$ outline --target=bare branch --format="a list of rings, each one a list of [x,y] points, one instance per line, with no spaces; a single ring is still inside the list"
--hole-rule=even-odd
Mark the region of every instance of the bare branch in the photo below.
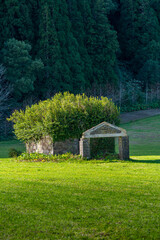
[[[11,91],[12,91],[12,87],[8,84],[5,77],[5,73],[6,71],[4,67],[2,66],[4,65],[0,65],[0,118],[3,114],[3,112],[9,108],[9,106],[8,102]]]

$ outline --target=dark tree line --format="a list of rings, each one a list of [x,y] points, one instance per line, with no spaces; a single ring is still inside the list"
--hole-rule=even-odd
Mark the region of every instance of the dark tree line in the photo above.
[[[40,0],[0,0],[0,63],[6,68],[6,77],[8,84],[12,86],[12,90],[11,95],[15,103],[21,106],[52,96],[57,92],[62,91],[68,91],[76,93],[80,93],[85,92],[92,95],[104,95],[111,96],[120,106],[125,99],[127,104],[146,101],[146,103],[153,98],[159,99],[160,71],[160,0],[48,0],[44,1]]]

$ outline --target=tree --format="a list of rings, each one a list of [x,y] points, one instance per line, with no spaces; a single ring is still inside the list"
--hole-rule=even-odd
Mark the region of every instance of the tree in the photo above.
[[[7,70],[6,72],[7,78],[10,84],[12,84],[14,97],[18,100],[22,100],[22,99],[25,95],[26,94],[31,93],[34,89],[35,88],[34,84],[36,79],[36,74],[43,69],[43,64],[41,60],[33,60],[29,53],[31,50],[31,45],[27,44],[23,41],[19,41],[15,39],[11,39],[6,42],[5,41],[4,47],[2,51],[3,58],[3,62]]]
[[[58,79],[56,73],[58,64],[61,60],[61,56],[59,42],[57,37],[57,33],[55,28],[54,19],[53,4],[50,3],[50,1],[45,1],[47,2],[42,2],[40,8],[40,13],[39,11],[41,22],[40,20],[39,32],[38,49],[38,54],[37,54],[42,60],[44,64],[44,75],[41,83],[43,86],[43,90],[39,89],[40,92],[45,92],[45,94],[48,90],[52,92],[54,92],[55,88],[58,90],[56,91],[60,90],[62,84],[60,79]]]
[[[137,45],[137,41],[136,36],[137,32],[137,20],[136,15],[137,5],[137,1],[131,0],[120,0],[119,14],[120,16],[118,24],[117,22],[118,28],[119,41],[122,52],[122,58],[130,61],[131,59],[134,55]]]
[[[73,33],[73,35],[76,40],[78,44],[78,49],[80,56],[81,60],[81,64],[83,71],[85,82],[85,88],[90,87],[90,85],[93,80],[93,75],[92,62],[91,58],[88,53],[87,44],[89,40],[88,30],[92,31],[91,28],[92,15],[91,12],[91,5],[89,0],[88,1],[72,0],[68,0],[68,6],[69,18],[71,22],[71,29]]]
[[[32,20],[30,8],[30,1],[24,0],[19,1],[17,0],[0,0],[0,31],[1,35],[0,42],[1,49],[4,43],[4,42],[11,38],[15,38],[19,40],[24,40],[30,42],[32,42],[34,37],[34,33]]]
[[[60,45],[63,67],[65,70],[65,75],[64,73],[62,77],[63,85],[63,90],[68,90],[72,92],[80,92],[85,88],[85,84],[84,71],[83,63],[79,50],[79,45],[77,40],[73,35],[71,22],[69,18],[68,6],[66,0],[62,0],[60,1],[56,1],[57,3],[57,13],[55,17],[55,26],[57,30],[57,33]]]
[[[146,100],[146,105],[148,102],[148,95],[150,84],[155,84],[159,82],[160,70],[160,63],[159,61],[155,61],[151,59],[147,61],[146,61],[142,68],[141,68],[139,72],[138,77],[144,85],[145,86]]]
[[[145,0],[141,0],[139,3],[138,8],[139,10],[137,14],[137,36],[138,44],[137,49],[136,49],[133,63],[135,72],[144,66],[144,62],[151,59],[156,60],[157,56],[157,50],[158,44],[160,40],[160,26],[155,10],[151,7],[150,2],[151,1]]]
[[[98,84],[102,84],[107,82],[114,82],[118,79],[117,78],[115,70],[116,59],[116,55],[119,48],[116,31],[113,29],[109,22],[107,15],[111,12],[114,7],[114,5],[112,1],[108,0],[97,0],[94,6],[94,41],[92,42],[91,49],[91,57],[92,59],[94,72],[95,80]]]

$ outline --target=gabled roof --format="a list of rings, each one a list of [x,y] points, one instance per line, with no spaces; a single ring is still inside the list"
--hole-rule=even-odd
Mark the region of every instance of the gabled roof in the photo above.
[[[82,134],[82,138],[97,138],[110,137],[114,137],[127,136],[126,130],[125,130],[114,125],[106,122],[103,122],[98,125],[86,131]]]

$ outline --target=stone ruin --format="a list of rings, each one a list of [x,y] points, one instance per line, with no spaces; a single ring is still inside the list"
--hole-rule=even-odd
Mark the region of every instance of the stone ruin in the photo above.
[[[26,149],[28,153],[36,153],[51,154],[55,155],[62,154],[69,152],[73,153],[78,155],[79,153],[79,139],[68,139],[64,141],[61,141],[53,143],[53,141],[51,137],[49,136],[44,136],[40,141],[36,142],[30,142],[26,144]]]
[[[119,142],[119,157],[121,160],[125,160],[129,159],[129,138],[127,135],[126,131],[123,129],[106,122],[104,122],[88,130],[82,134],[82,138],[80,140],[80,155],[89,159],[91,156],[90,140],[93,138],[117,138],[118,136]]]
[[[63,154],[69,152],[73,153],[74,154],[79,154],[83,157],[85,157],[89,159],[91,158],[91,147],[90,140],[94,138],[96,139],[101,138],[119,138],[119,157],[121,160],[125,160],[129,159],[129,138],[127,135],[126,131],[123,129],[113,125],[106,122],[104,122],[88,130],[82,134],[82,137],[79,142],[79,139],[66,139],[68,140],[53,143],[53,141],[51,137],[50,136],[46,136],[42,138],[39,142],[31,142],[26,144],[26,149],[28,153],[35,153],[54,154],[52,155],[59,154]]]

